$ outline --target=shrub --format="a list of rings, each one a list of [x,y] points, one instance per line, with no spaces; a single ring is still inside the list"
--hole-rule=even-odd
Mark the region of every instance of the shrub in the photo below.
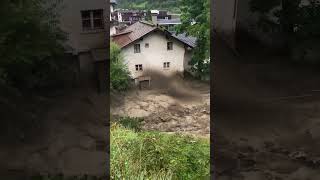
[[[119,91],[123,91],[128,89],[130,84],[130,73],[125,63],[124,62],[121,52],[121,50],[114,42],[110,42],[110,87],[115,90]]]
[[[0,29],[0,79],[8,85],[26,91],[24,90],[32,91],[38,88],[51,86],[52,83],[57,83],[50,81],[56,79],[61,69],[59,59],[63,57],[64,49],[63,44],[66,39],[65,33],[61,31],[56,13],[56,8],[60,7],[59,1],[45,5],[44,4],[48,2],[43,0],[17,1],[4,0],[0,2],[0,15],[5,20],[1,22]]]
[[[204,139],[196,138],[184,135],[176,135],[157,132],[135,132],[116,123],[111,126],[111,131],[110,135],[111,139],[111,152],[110,157],[111,167],[111,178],[114,179],[191,179],[209,179],[210,146],[208,139]]]
[[[119,117],[116,122],[122,125],[123,127],[131,129],[135,131],[140,131],[141,129],[141,123],[143,120],[142,118],[130,117]]]

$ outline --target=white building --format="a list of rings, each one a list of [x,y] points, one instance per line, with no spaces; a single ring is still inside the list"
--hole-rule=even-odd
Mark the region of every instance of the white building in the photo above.
[[[188,63],[191,60],[192,50],[195,46],[195,39],[181,35],[176,36],[165,30],[161,29],[157,26],[146,22],[141,21],[135,23],[119,33],[112,36],[113,41],[121,47],[125,60],[131,73],[132,78],[136,78],[145,74],[145,73],[157,71],[165,75],[170,75],[174,73],[182,73],[189,68]]]
[[[116,0],[110,0],[110,35],[116,34],[116,29],[115,22],[114,22],[116,18],[112,16],[114,12],[115,8],[115,7],[117,4]],[[119,18],[118,16],[117,18]]]

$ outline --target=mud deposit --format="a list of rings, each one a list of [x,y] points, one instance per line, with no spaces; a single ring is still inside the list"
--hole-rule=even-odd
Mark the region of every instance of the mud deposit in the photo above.
[[[157,80],[153,80],[150,88],[143,88],[142,90],[136,89],[132,89],[129,93],[113,95],[110,112],[114,115],[119,116],[143,117],[143,130],[155,130],[165,132],[177,132],[195,134],[193,135],[209,136],[210,130],[210,88],[209,84],[189,79],[176,78],[174,79],[166,79],[165,83],[163,79],[160,87]]]

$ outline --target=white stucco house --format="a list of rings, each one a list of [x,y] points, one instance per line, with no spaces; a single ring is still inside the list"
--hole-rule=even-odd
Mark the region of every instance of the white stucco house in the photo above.
[[[160,27],[151,23],[143,21],[139,21],[128,27],[122,31],[112,36],[112,40],[119,45],[121,49],[130,72],[133,79],[142,76],[146,73],[156,71],[165,75],[171,75],[175,73],[182,73],[189,68],[188,63],[191,60],[192,50],[195,46],[195,38],[185,36],[185,34],[175,35]]]

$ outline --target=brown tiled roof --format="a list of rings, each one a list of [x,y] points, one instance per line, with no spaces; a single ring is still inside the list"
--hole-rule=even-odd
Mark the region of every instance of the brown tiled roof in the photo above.
[[[157,27],[151,24],[148,24],[144,22],[141,22],[139,21],[124,29],[124,31],[118,33],[112,36],[112,40],[122,48],[139,39],[145,35],[157,29]]]
[[[184,44],[189,46],[193,48],[195,46],[193,46],[189,44],[177,37],[173,35],[169,32],[165,30],[161,29],[154,25],[154,24],[143,21],[140,21],[133,24],[122,31],[114,35],[112,35],[112,40],[122,48],[132,43],[153,31],[157,30],[165,32],[168,35],[183,43]]]

